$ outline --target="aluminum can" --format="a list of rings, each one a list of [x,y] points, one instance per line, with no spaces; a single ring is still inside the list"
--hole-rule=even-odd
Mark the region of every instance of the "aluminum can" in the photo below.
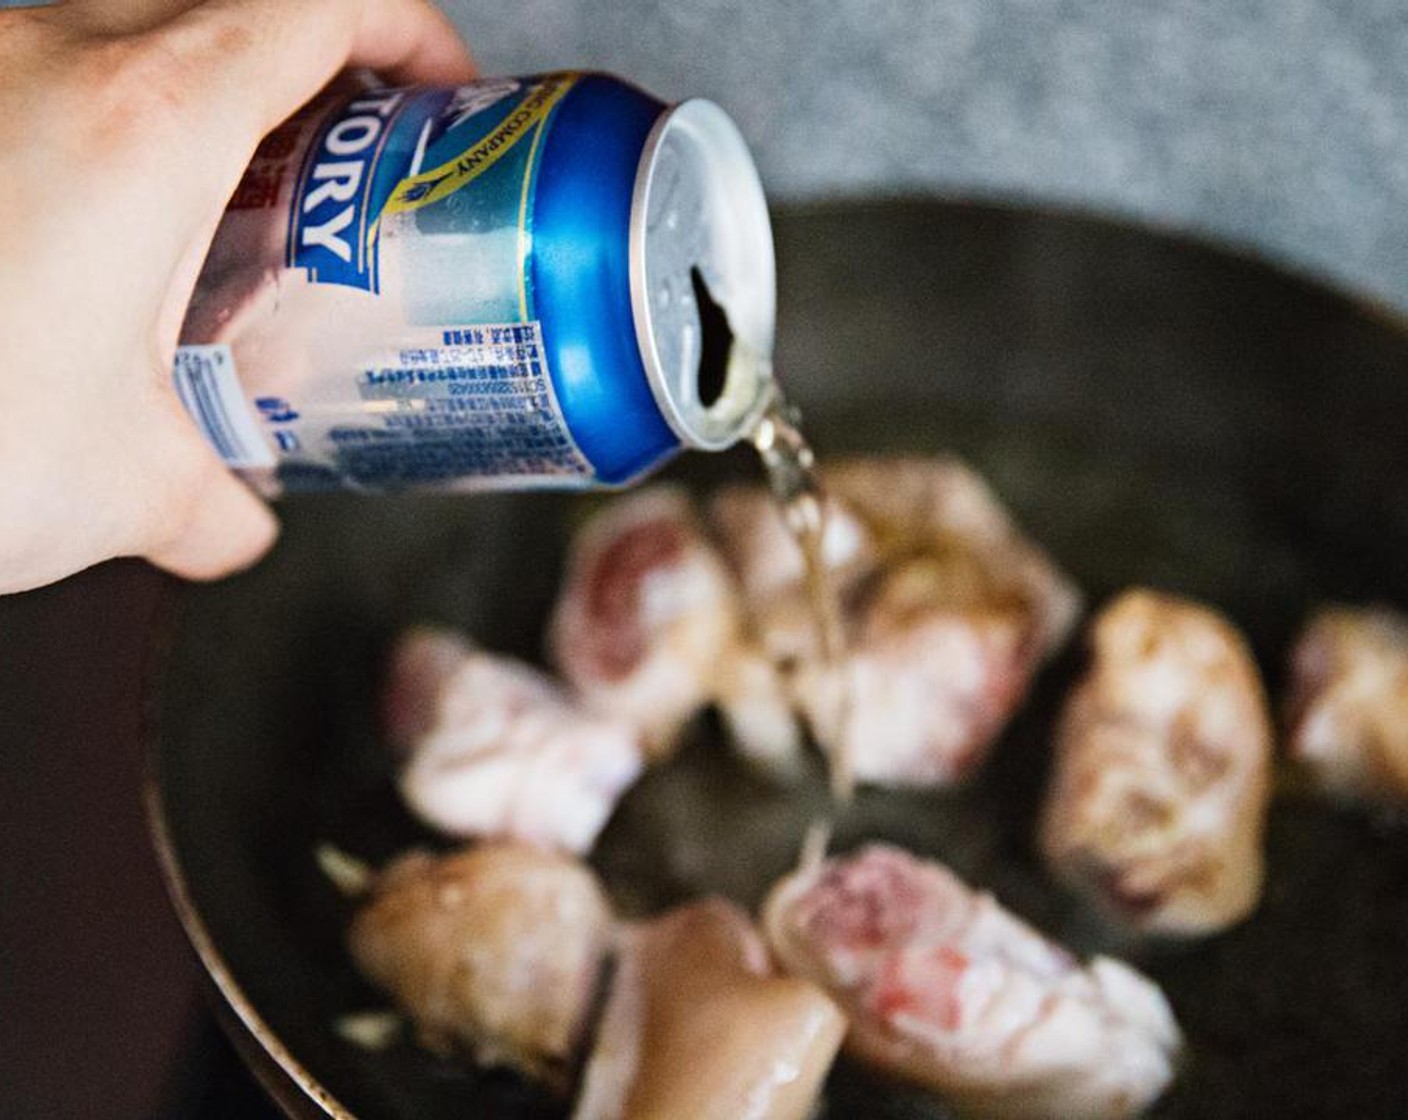
[[[770,226],[758,175],[738,129],[718,106],[700,99],[669,105],[610,75],[571,72],[480,81],[454,88],[386,88],[347,78],[264,139],[227,208],[184,321],[172,377],[180,397],[210,443],[261,492],[339,488],[382,490],[421,485],[447,489],[618,486],[634,481],[684,448],[723,449],[747,434],[770,396],[776,272]]]

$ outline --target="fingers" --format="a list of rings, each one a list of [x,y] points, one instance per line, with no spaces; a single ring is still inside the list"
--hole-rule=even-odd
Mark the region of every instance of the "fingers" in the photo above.
[[[96,427],[85,417],[80,440],[69,430],[57,442],[6,440],[15,433],[0,430],[0,445],[7,448],[6,470],[0,478],[0,586],[0,595],[42,586],[115,556],[142,556],[176,575],[195,580],[213,579],[247,567],[266,552],[278,535],[277,521],[265,505],[209,449],[177,403],[162,401],[155,409],[139,408],[125,416],[120,408],[109,410],[110,422]],[[57,432],[65,422],[64,410],[60,410],[42,427]]]
[[[365,21],[344,65],[368,67],[397,84],[454,85],[470,80],[477,75],[477,67],[469,47],[446,15],[428,2],[390,4],[382,0],[373,0],[367,5],[371,18]]]
[[[164,527],[155,545],[139,549],[140,553],[157,566],[180,577],[200,581],[217,579],[248,567],[265,554],[278,536],[278,522],[267,506],[211,452],[202,446],[203,460],[200,469],[187,475],[186,481],[175,482],[186,491],[173,493],[171,509],[158,514]]]
[[[475,69],[468,49],[446,16],[424,0],[206,0],[155,32],[159,49],[173,57],[180,72],[200,77],[184,93],[199,122],[225,130],[224,141],[250,147],[312,97],[340,70],[349,66],[369,67],[398,83],[453,84],[473,78]]]

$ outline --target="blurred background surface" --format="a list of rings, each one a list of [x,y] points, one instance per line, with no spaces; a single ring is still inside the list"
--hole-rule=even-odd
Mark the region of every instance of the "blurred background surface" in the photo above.
[[[614,70],[667,97],[709,96],[741,122],[775,203],[880,194],[1026,203],[1126,217],[1247,249],[1397,309],[1408,308],[1408,17],[1397,0],[1144,0],[1122,3],[1094,0],[680,0],[444,0],[489,74],[580,66]],[[10,1118],[150,1116],[158,1101],[195,1100],[206,1088],[172,1097],[173,1086],[208,1059],[196,1020],[195,967],[165,905],[141,821],[141,679],[158,582],[136,564],[89,572],[55,588],[0,601],[0,1115]],[[1033,269],[1060,268],[1060,253],[1029,245]]]
[[[664,97],[706,96],[717,100],[738,120],[757,156],[770,197],[779,203],[818,196],[933,193],[952,198],[1032,202],[1125,216],[1240,244],[1401,308],[1408,307],[1408,13],[1396,0],[722,0],[441,0],[472,44],[485,73],[519,73],[569,66],[599,67],[625,75]]]

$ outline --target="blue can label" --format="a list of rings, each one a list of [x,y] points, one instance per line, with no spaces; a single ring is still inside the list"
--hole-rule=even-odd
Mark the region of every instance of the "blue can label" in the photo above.
[[[372,90],[352,100],[321,127],[304,163],[290,215],[288,266],[305,269],[311,279],[378,291],[377,248],[384,220],[417,213],[417,222],[434,227],[436,211],[452,213],[454,224],[465,225],[463,199],[450,207],[445,200],[475,182],[473,223],[510,215],[523,227],[536,150],[548,115],[573,83],[574,75],[553,75],[530,84],[508,78],[449,90]]]
[[[423,97],[417,105],[404,90],[370,91],[333,116],[317,135],[304,166],[291,209],[287,265],[305,270],[311,280],[378,291],[375,247],[369,233],[376,218],[378,197],[384,201],[396,176],[397,146],[390,143],[395,126],[417,128],[415,118],[431,108]]]
[[[500,79],[443,89],[365,89],[313,109],[272,135],[261,149],[223,222],[188,316],[175,378],[192,414],[217,449],[269,493],[289,487],[438,483],[453,486],[591,483],[595,472],[572,438],[553,389],[531,284],[532,202],[539,149],[555,108],[577,79],[572,73],[523,80]],[[251,470],[264,459],[249,433],[256,432],[277,468]],[[244,433],[234,456],[230,432]],[[217,375],[207,357],[223,355]]]

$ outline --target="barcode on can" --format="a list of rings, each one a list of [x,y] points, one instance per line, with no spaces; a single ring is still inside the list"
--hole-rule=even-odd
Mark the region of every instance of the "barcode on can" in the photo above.
[[[276,459],[260,432],[257,420],[242,392],[229,345],[218,343],[177,347],[173,371],[173,381],[180,399],[208,442],[229,466],[239,468],[272,466]]]

